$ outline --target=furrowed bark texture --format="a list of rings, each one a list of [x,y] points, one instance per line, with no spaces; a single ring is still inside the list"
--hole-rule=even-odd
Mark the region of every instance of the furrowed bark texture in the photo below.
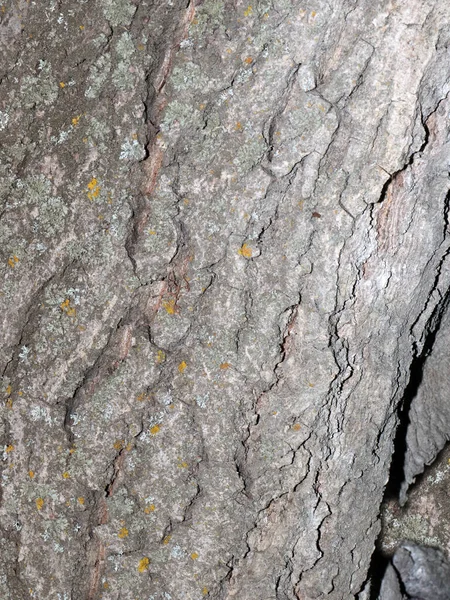
[[[448,331],[449,250],[450,6],[446,0],[310,0],[203,0],[5,1],[0,9],[1,262],[2,369],[0,599],[111,600],[293,600],[369,598],[369,565],[380,528],[379,513],[393,453],[398,410],[412,379],[440,333]],[[445,336],[433,360],[440,374],[436,380],[432,361],[423,370],[424,387],[411,413],[403,491],[446,443],[450,414],[441,407],[449,369]],[[432,440],[425,450],[419,436]]]

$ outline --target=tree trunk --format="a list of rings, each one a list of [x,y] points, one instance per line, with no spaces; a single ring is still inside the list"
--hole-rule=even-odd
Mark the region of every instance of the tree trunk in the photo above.
[[[450,437],[443,395],[449,371],[443,338],[432,369],[423,367],[434,346],[449,299],[450,4],[445,0],[311,0],[203,0],[80,0],[76,2],[8,0],[2,5],[0,82],[2,309],[2,460],[0,598],[7,600],[167,600],[329,600],[368,599],[378,585],[369,568],[380,526],[380,508],[389,474],[400,406],[408,429],[395,446],[406,448],[406,476],[401,495]],[[425,451],[419,436],[434,440]]]

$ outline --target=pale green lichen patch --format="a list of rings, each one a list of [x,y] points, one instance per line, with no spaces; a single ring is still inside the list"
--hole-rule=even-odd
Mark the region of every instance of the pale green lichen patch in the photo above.
[[[89,70],[89,75],[87,79],[87,87],[85,91],[85,97],[92,99],[96,98],[99,96],[111,70],[111,58],[109,54],[102,54],[93,65],[92,64]]]
[[[137,9],[137,7],[127,0],[106,0],[102,7],[105,17],[113,27],[120,25],[129,25]]]
[[[44,60],[40,60],[37,71],[37,75],[28,75],[24,76],[21,82],[20,92],[22,105],[26,108],[32,108],[41,104],[48,106],[56,100],[59,92],[59,84],[55,79],[53,75],[50,63]]]

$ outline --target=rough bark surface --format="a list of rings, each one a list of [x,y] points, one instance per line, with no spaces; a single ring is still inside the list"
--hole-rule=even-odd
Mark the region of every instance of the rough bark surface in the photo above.
[[[195,0],[7,1],[0,8],[1,286],[3,400],[0,439],[3,452],[0,515],[0,598],[7,600],[43,599],[60,600],[293,600],[370,598],[370,560],[380,528],[379,512],[392,458],[399,407],[413,375],[432,348],[450,297],[449,177],[450,5],[446,0],[305,0]],[[441,390],[438,382],[422,435],[433,435],[432,451],[421,453],[411,444],[407,484],[445,443],[449,428],[437,426]]]

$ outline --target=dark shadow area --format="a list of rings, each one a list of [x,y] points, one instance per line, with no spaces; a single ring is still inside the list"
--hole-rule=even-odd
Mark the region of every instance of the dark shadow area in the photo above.
[[[370,596],[369,600],[377,600],[380,592],[381,583],[390,560],[390,556],[388,556],[379,549],[379,545],[377,541],[376,547],[372,555],[371,562],[368,573],[371,583]]]
[[[394,441],[394,450],[390,470],[389,478],[384,495],[384,501],[394,499],[398,499],[401,486],[404,480],[404,464],[407,447],[407,441],[406,436],[410,420],[409,413],[412,402],[416,395],[423,378],[423,371],[427,356],[429,355],[431,349],[430,345],[429,352],[423,351],[421,355],[415,358],[412,362],[410,380],[405,390],[403,399],[398,410],[398,423]],[[435,334],[432,336],[434,343]]]

